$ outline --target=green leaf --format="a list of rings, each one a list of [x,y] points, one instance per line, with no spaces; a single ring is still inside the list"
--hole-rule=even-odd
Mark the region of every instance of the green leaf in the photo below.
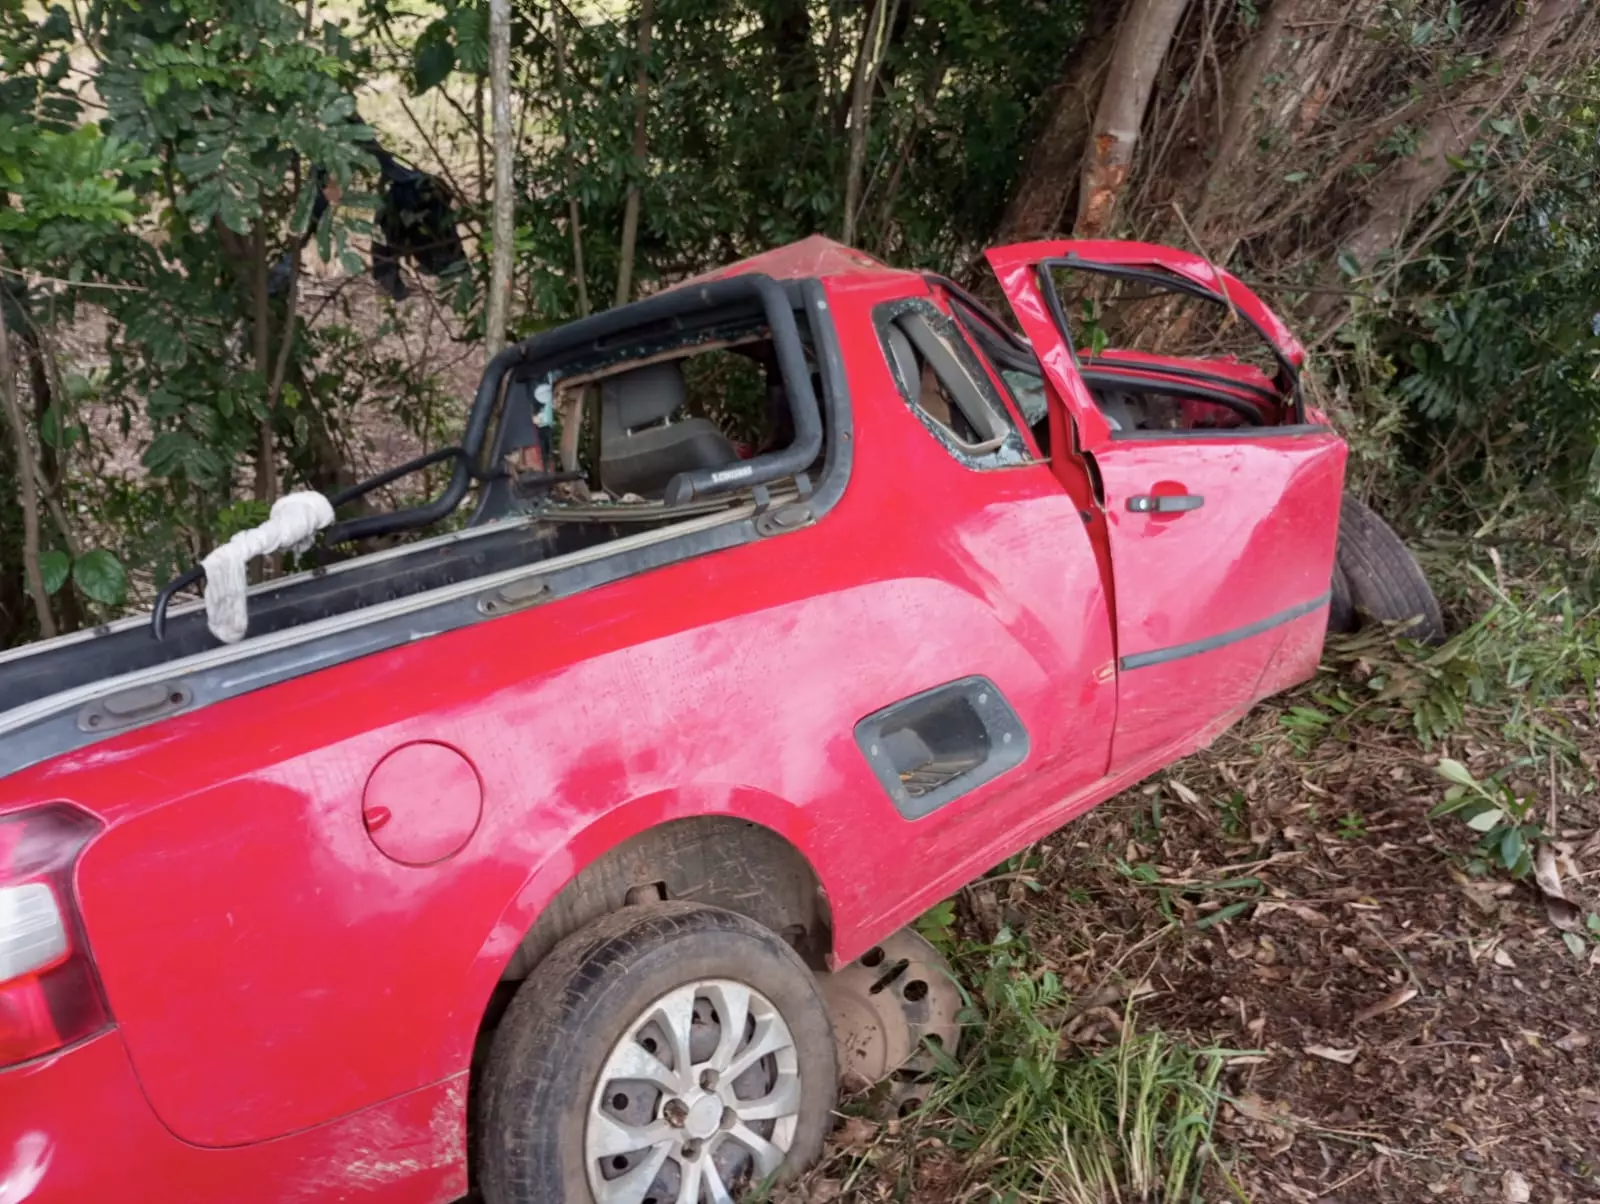
[[[1521,828],[1513,828],[1507,829],[1500,841],[1499,852],[1503,865],[1508,869],[1513,869],[1522,857],[1525,850],[1525,843]]]
[[[170,75],[165,69],[157,69],[144,76],[141,89],[146,105],[153,107],[160,97],[164,95],[170,86]]]
[[[339,255],[339,261],[342,268],[351,275],[362,275],[366,269],[366,265],[359,254],[349,249],[343,249]]]
[[[1436,774],[1446,780],[1469,788],[1478,786],[1478,782],[1466,767],[1459,762],[1449,758],[1441,758],[1436,768]]]
[[[125,598],[127,589],[127,574],[120,561],[110,552],[103,549],[97,549],[86,553],[78,558],[72,569],[73,580],[88,598],[107,606],[119,606]]]
[[[1226,905],[1217,911],[1203,917],[1197,921],[1193,927],[1197,930],[1202,930],[1237,916],[1254,905],[1254,900],[1247,900]]]
[[[413,92],[420,95],[439,85],[456,66],[456,52],[448,24],[442,21],[435,21],[418,39],[413,71],[414,77]]]
[[[480,75],[487,73],[488,63],[488,34],[487,5],[478,3],[457,8],[451,18],[456,34],[456,50],[457,64],[461,70]]]
[[[1468,827],[1476,831],[1486,833],[1505,819],[1505,813],[1502,809],[1489,805],[1484,805],[1483,809],[1472,814],[1465,821]]]
[[[303,186],[297,199],[291,226],[292,232],[298,235],[306,233],[309,226],[315,196],[318,190],[313,182]]]
[[[45,592],[53,596],[66,584],[71,568],[71,559],[66,553],[56,550],[42,552],[40,559],[40,566]]]
[[[1575,958],[1584,958],[1586,951],[1586,945],[1583,937],[1577,933],[1565,932],[1562,936],[1563,942]]]
[[[1348,250],[1340,252],[1337,258],[1337,264],[1342,274],[1347,278],[1354,278],[1360,274],[1360,264]]]

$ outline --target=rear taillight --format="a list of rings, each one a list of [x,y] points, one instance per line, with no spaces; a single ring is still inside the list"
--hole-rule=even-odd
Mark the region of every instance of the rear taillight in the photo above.
[[[55,804],[0,817],[0,1067],[10,1066],[62,1048],[103,1028],[109,1019],[73,898],[72,873],[79,854],[101,825],[76,808]]]

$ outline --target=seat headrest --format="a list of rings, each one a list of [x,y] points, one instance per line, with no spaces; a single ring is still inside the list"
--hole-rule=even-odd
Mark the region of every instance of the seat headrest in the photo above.
[[[683,371],[678,361],[666,361],[641,367],[604,379],[601,383],[601,407],[604,425],[613,427],[618,434],[652,424],[667,418],[684,403],[687,393]]]

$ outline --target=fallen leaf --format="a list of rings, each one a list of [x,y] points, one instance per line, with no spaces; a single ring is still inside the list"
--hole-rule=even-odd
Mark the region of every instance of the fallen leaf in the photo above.
[[[1565,898],[1555,850],[1549,844],[1540,844],[1535,859],[1535,879],[1544,899],[1548,918],[1555,927],[1566,933],[1577,933],[1581,926],[1581,913],[1577,906]]]
[[[1103,985],[1089,993],[1078,997],[1066,1019],[1071,1020],[1095,1008],[1102,1008],[1126,1000],[1140,1000],[1156,993],[1155,989],[1147,979],[1134,984],[1125,981]]]
[[[1259,1122],[1276,1123],[1284,1109],[1283,1105],[1270,1104],[1260,1096],[1253,1093],[1247,1093],[1230,1101],[1233,1107],[1240,1115]]]
[[[1567,935],[1577,935],[1581,928],[1581,912],[1576,905],[1566,900],[1545,896],[1545,901],[1547,917],[1553,925]]]
[[[1359,1048],[1344,1050],[1326,1046],[1312,1045],[1303,1048],[1306,1054],[1311,1055],[1331,1061],[1346,1065],[1352,1064],[1357,1058],[1359,1054]]]
[[[1588,1035],[1582,1031],[1574,1030],[1553,1042],[1555,1047],[1566,1052],[1574,1052],[1589,1045],[1590,1039]]]
[[[979,888],[970,895],[976,916],[986,936],[992,941],[1004,926],[998,899],[993,889]]]
[[[1507,1170],[1502,1179],[1502,1187],[1503,1197],[1507,1204],[1528,1204],[1531,1198],[1531,1189],[1526,1179],[1519,1173],[1513,1170]]]
[[[1502,947],[1497,947],[1493,955],[1493,961],[1495,965],[1508,969],[1515,968],[1515,963],[1512,959],[1507,951]]]
[[[1402,1007],[1416,997],[1418,990],[1414,987],[1407,987],[1395,991],[1356,1012],[1352,1018],[1352,1023],[1357,1024]]]
[[[1561,883],[1554,850],[1549,844],[1540,844],[1535,859],[1535,878],[1539,887],[1546,895],[1564,899],[1565,897]]]
[[[878,1134],[878,1125],[867,1119],[859,1116],[846,1116],[833,1131],[832,1140],[835,1145],[846,1150],[862,1150],[872,1145]]]
[[[1193,805],[1199,804],[1200,798],[1195,792],[1183,783],[1175,779],[1170,779],[1168,784],[1176,795],[1184,802]]]
[[[1263,916],[1275,911],[1286,911],[1313,927],[1326,927],[1331,921],[1327,916],[1305,905],[1268,900],[1258,904],[1257,915]]]

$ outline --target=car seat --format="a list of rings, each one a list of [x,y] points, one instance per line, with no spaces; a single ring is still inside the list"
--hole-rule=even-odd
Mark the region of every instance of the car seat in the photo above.
[[[631,493],[647,497],[660,497],[671,479],[679,473],[728,465],[738,461],[737,450],[709,419],[692,417],[672,421],[672,417],[682,406],[688,393],[681,365],[674,360],[640,367],[603,380],[600,384],[601,441],[599,471],[601,486],[616,496]]]

